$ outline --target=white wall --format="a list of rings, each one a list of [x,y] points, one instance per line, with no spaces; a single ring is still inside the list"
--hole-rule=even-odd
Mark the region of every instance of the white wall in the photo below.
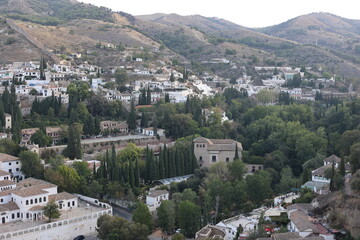
[[[96,235],[96,228],[97,218],[100,216],[98,211],[98,213],[94,213],[81,217],[75,219],[58,221],[34,227],[27,229],[14,232],[10,233],[0,233],[0,239],[23,240],[71,240],[79,235]],[[112,209],[107,209],[103,211],[102,210],[101,214],[112,214]]]

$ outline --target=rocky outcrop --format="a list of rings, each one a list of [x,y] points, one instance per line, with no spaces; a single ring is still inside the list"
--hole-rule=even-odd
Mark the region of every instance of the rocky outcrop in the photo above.
[[[315,212],[321,214],[332,226],[337,227],[344,228],[349,231],[354,238],[360,237],[360,198],[357,196],[349,196],[344,193],[339,191],[334,193],[329,194],[320,196],[315,200],[314,199],[313,205],[316,207]]]

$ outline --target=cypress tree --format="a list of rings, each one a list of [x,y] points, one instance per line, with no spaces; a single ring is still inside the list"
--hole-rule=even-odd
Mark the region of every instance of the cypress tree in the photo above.
[[[165,101],[166,103],[170,103],[170,97],[168,93],[165,93]]]
[[[164,144],[163,155],[164,171],[164,178],[168,178],[169,176],[169,158],[168,151],[166,145],[167,144]]]
[[[130,112],[128,116],[127,123],[130,131],[134,131],[136,128],[136,114],[135,110],[134,101],[132,101],[131,104],[131,108]]]
[[[3,106],[2,99],[0,99],[0,123],[1,121],[0,127],[1,127],[5,126],[3,125],[5,122],[5,115]]]
[[[133,164],[130,160],[129,165],[129,182],[132,188],[136,187],[135,186],[135,176]]]
[[[176,148],[175,153],[175,174],[176,176],[180,176],[182,175],[181,172],[181,165],[179,153],[178,148]]]
[[[170,154],[170,161],[171,159],[170,164],[171,168],[169,169],[171,169],[171,173],[170,176],[173,177],[177,176],[175,158],[175,151],[171,151]]]
[[[150,159],[150,165],[149,170],[150,174],[149,177],[149,181],[151,182],[157,179],[158,179],[158,174],[157,167],[158,167],[156,163],[155,157],[153,151],[151,150],[149,155]]]
[[[7,113],[11,114],[11,109],[10,98],[10,94],[8,89],[7,86],[6,86],[4,91],[2,95],[2,100],[3,104],[4,112]]]
[[[151,104],[151,91],[149,87],[147,89],[146,100],[146,104],[149,105]]]
[[[135,187],[140,187],[140,172],[138,159],[136,159],[135,164],[135,170],[134,168],[135,173],[134,175],[135,179],[134,184],[135,182]]]
[[[240,160],[238,150],[238,146],[236,141],[235,146],[235,155],[234,160]]]
[[[129,167],[129,163],[127,162],[125,163],[124,164],[124,168],[125,172],[124,170],[125,174],[124,179],[125,179],[125,183],[129,183],[130,181],[130,176]]]
[[[75,157],[78,159],[81,159],[83,155],[82,147],[81,143],[80,134],[78,127],[75,127],[75,145],[76,153]]]
[[[147,114],[143,112],[142,112],[140,125],[141,125],[142,128],[144,128],[148,127],[148,123]]]
[[[345,176],[346,172],[345,168],[345,164],[344,157],[342,157],[341,160],[339,168],[340,175],[343,177]]]
[[[149,179],[151,174],[150,171],[150,153],[148,145],[147,146],[145,150],[145,182],[149,182],[150,181]]]
[[[159,157],[159,171],[158,169],[159,174],[158,175],[159,179],[161,179],[165,178],[165,171],[164,156],[164,152],[161,148],[160,150]]]

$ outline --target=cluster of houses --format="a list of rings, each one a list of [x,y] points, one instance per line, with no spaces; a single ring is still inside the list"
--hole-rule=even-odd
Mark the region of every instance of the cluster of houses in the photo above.
[[[338,170],[340,166],[341,162],[341,158],[340,158],[335,155],[331,155],[330,157],[324,159],[323,162],[323,166],[320,167],[312,171],[311,172],[311,181],[306,182],[305,184],[300,187],[305,188],[311,189],[314,192],[320,194],[320,195],[329,193],[329,188],[331,179],[328,178],[325,173],[328,170],[332,169],[333,165],[335,170]],[[351,174],[351,165],[348,163],[344,163],[345,171],[346,176],[352,175]]]
[[[315,218],[312,213],[313,207],[311,204],[293,204],[285,208],[279,206],[272,208],[268,208],[264,207],[254,210],[246,216],[241,214],[228,219],[223,220],[214,225],[208,224],[196,233],[195,240],[215,239],[228,240],[234,240],[238,235],[238,239],[246,239],[259,228],[263,227],[269,237],[262,238],[258,238],[258,240],[298,240],[302,239],[309,240],[334,240],[340,233],[336,230],[331,229],[319,219]],[[280,217],[287,217],[289,220],[287,227],[288,232],[284,233],[275,233],[278,228],[274,227],[271,223],[263,225],[259,223],[261,217],[264,217],[265,221],[270,222]]]

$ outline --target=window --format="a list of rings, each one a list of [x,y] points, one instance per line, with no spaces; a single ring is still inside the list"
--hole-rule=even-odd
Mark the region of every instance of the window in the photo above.
[[[229,162],[229,158],[227,156],[226,161],[227,162]]]
[[[75,201],[72,201],[72,206],[75,206]]]
[[[17,166],[19,163],[20,162],[16,162]]]
[[[43,202],[42,201],[42,198],[39,198],[39,203]]]
[[[216,156],[212,156],[212,162],[216,162],[217,160]]]
[[[15,214],[13,212],[12,217],[13,220],[15,218]]]
[[[70,202],[68,202],[68,207],[70,207]]]
[[[18,211],[17,215],[17,218],[20,218],[20,213]]]
[[[12,169],[9,169],[9,173],[12,173]]]
[[[29,201],[27,199],[26,201],[26,205],[29,205]]]
[[[43,201],[46,202],[46,197],[43,197]]]
[[[38,200],[36,198],[35,200],[35,204],[37,204]]]
[[[16,171],[19,171],[19,168],[16,168]]]
[[[202,162],[203,161],[202,156],[199,156],[199,161]]]
[[[260,166],[259,165],[258,170],[262,170],[262,166]]]
[[[1,199],[0,202],[3,202],[3,199]]]
[[[30,204],[33,204],[33,199],[31,199],[30,202]]]
[[[255,172],[256,168],[255,170],[255,166],[252,166],[252,172]]]
[[[9,167],[11,164],[11,162],[9,162]]]

